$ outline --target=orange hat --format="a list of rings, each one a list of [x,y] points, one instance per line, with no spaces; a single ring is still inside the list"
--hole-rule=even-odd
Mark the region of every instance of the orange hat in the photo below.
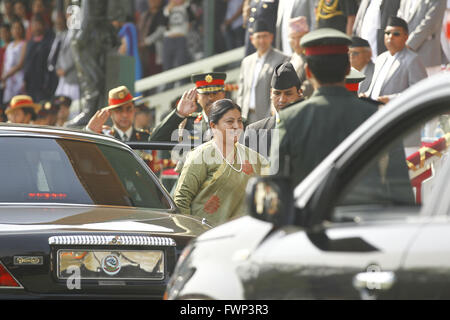
[[[35,113],[37,114],[41,108],[41,105],[34,103],[31,97],[26,95],[17,95],[12,98],[10,104],[6,110],[5,109],[5,114],[9,114],[13,111],[21,108],[25,108],[29,107],[34,109]]]
[[[125,86],[120,86],[118,87],[110,90],[109,93],[109,106],[103,108],[107,110],[119,107],[127,103],[132,102],[141,98],[143,97],[141,96],[137,97],[133,97],[130,92],[128,88]]]

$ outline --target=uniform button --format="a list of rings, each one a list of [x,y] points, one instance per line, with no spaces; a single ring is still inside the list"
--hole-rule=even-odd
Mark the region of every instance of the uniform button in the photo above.
[[[255,20],[256,19],[252,17],[248,20],[251,22],[254,22]]]
[[[255,0],[255,3],[259,3],[259,0]]]
[[[258,10],[256,8],[252,8],[251,10],[252,12],[256,12]]]
[[[264,4],[263,7],[265,9],[267,9],[268,5],[266,4]]]

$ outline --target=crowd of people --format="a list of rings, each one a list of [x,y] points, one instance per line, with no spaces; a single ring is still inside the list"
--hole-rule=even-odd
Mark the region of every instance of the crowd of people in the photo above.
[[[438,0],[344,0],[216,0],[216,53],[245,45],[245,57],[241,63],[237,95],[233,97],[225,91],[227,73],[213,72],[190,75],[194,88],[185,92],[176,102],[173,109],[151,131],[148,125],[148,107],[137,103],[127,87],[121,86],[109,91],[109,107],[100,109],[91,119],[84,130],[111,135],[123,141],[189,141],[199,146],[191,152],[184,152],[176,168],[180,178],[173,191],[175,202],[182,212],[206,218],[217,224],[245,214],[244,197],[246,185],[250,177],[266,173],[266,168],[277,163],[277,173],[287,175],[295,186],[323,159],[358,126],[385,104],[394,99],[412,85],[446,68],[449,58],[448,41],[444,36],[446,17],[450,1]],[[59,101],[77,99],[69,71],[61,65],[66,32],[63,15],[41,10],[44,0],[33,0],[31,20],[24,19],[17,1],[2,1],[14,8],[14,15],[5,13],[1,33],[5,48],[2,78],[5,113],[11,122],[17,122],[13,115],[15,110],[35,112],[35,123],[39,123],[36,115],[55,109],[63,110]],[[198,35],[202,36],[201,2],[184,0],[135,0],[135,22],[119,20],[113,22],[123,40],[118,52],[135,56],[137,77],[149,76],[189,62],[198,54]],[[51,125],[63,125],[62,116],[53,119]],[[104,125],[108,119],[112,119],[113,127]],[[411,147],[418,147],[417,141],[412,141]],[[8,38],[9,27],[12,36]]]

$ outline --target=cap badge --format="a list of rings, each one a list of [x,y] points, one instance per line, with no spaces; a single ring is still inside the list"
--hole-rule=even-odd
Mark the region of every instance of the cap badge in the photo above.
[[[213,77],[212,76],[208,74],[205,78],[205,80],[207,83],[211,83],[213,81]]]
[[[119,99],[124,99],[125,97],[125,93],[124,92],[120,92],[118,93]]]

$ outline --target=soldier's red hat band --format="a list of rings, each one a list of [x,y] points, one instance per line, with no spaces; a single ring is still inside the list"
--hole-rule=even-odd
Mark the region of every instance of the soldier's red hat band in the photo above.
[[[321,46],[317,46],[309,47],[305,49],[305,54],[306,56],[325,55],[344,54],[348,54],[348,46],[346,45],[331,45],[333,46],[327,45],[323,45]]]
[[[359,83],[348,83],[344,86],[346,86],[347,90],[354,92],[354,91],[358,91],[359,85]]]
[[[217,79],[209,82],[207,81],[198,81],[194,84],[196,84],[196,87],[211,86],[215,85],[215,86],[219,85],[223,85],[225,84],[225,80],[221,79]]]
[[[130,94],[132,93],[128,93],[125,97],[126,98],[120,99],[114,99],[110,98],[109,101],[109,105],[111,106],[121,104],[126,102],[131,101],[133,100],[133,96]]]

